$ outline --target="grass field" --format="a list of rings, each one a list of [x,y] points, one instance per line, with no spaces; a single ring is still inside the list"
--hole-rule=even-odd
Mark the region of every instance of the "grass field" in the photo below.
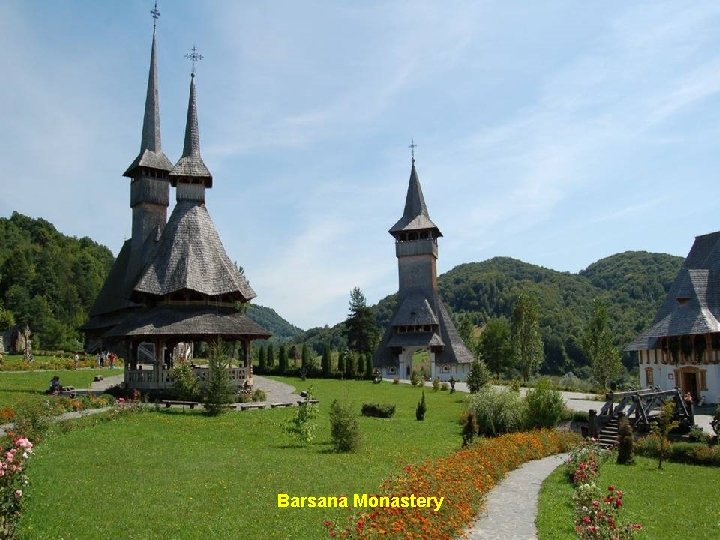
[[[716,487],[720,484],[720,468],[668,463],[664,463],[662,471],[657,470],[657,461],[647,458],[637,457],[635,466],[624,466],[609,462],[601,467],[597,484],[603,488],[613,485],[624,491],[622,515],[625,522],[642,523],[643,529],[637,539],[668,540],[691,538],[720,538],[720,498]],[[573,526],[572,485],[566,481],[562,468],[553,473],[543,484],[539,504],[539,516],[537,522],[540,540],[576,539]]]
[[[47,399],[44,393],[48,388],[50,380],[55,375],[59,375],[62,386],[73,386],[77,388],[88,388],[95,375],[109,376],[122,374],[122,368],[113,370],[107,369],[87,369],[74,371],[60,370],[25,372],[0,372],[0,408],[7,407],[16,408],[26,403],[37,402]]]
[[[427,457],[445,454],[461,446],[459,419],[464,395],[426,391],[427,413],[425,422],[416,421],[414,412],[421,390],[407,385],[375,384],[365,381],[300,381],[278,378],[303,389],[313,386],[313,393],[320,401],[319,431],[315,442],[307,447],[295,447],[280,426],[295,411],[286,409],[232,413],[213,418],[196,411],[152,411],[49,438],[39,446],[27,469],[32,482],[27,491],[27,507],[21,522],[21,538],[105,538],[324,538],[323,519],[343,516],[347,509],[277,509],[277,493],[313,496],[374,493],[386,477]],[[363,401],[396,403],[397,413],[393,419],[359,418],[364,442],[359,453],[343,455],[330,452],[328,407],[333,399],[350,402],[358,412]]]

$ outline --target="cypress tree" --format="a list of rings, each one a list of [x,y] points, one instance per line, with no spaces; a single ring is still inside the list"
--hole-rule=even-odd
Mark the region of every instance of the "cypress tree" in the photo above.
[[[258,353],[258,364],[259,372],[261,373],[265,373],[267,367],[265,347],[260,345]]]
[[[275,361],[275,357],[274,348],[272,343],[269,343],[267,347],[266,361],[268,369],[272,369],[274,366]]]
[[[326,343],[324,346],[322,358],[322,369],[323,377],[329,377],[331,372],[331,350],[329,344]]]
[[[285,374],[287,370],[288,366],[288,358],[287,351],[284,345],[280,345],[279,352],[279,370],[281,374]]]
[[[374,374],[373,363],[372,355],[369,353],[367,354],[366,355],[366,366],[365,364],[366,369],[365,373],[367,378],[372,379]]]
[[[339,353],[338,362],[338,371],[341,373],[345,373],[346,369],[346,360],[347,350],[346,350]]]
[[[311,367],[311,357],[309,349],[307,344],[303,343],[302,347],[301,356],[301,367],[308,369]]]
[[[354,376],[355,370],[354,353],[347,352],[345,362],[345,371],[346,377],[350,378]]]

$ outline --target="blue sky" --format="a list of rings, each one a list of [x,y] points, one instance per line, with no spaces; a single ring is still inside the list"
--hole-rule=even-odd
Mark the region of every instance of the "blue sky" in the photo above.
[[[371,304],[398,289],[393,239],[386,232],[402,213],[410,166],[409,143],[415,138],[418,171],[432,219],[441,228],[439,273],[462,263],[506,255],[558,270],[576,272],[600,258],[629,249],[686,255],[694,237],[720,228],[720,2],[674,2],[339,1],[205,2],[175,0],[161,2],[158,29],[159,80],[163,149],[173,163],[181,154],[190,66],[183,56],[194,43],[205,57],[198,67],[197,86],[202,153],[215,179],[206,201],[230,258],[244,267],[261,304],[270,306],[300,328],[333,324],[346,317],[350,289],[359,285]],[[0,84],[2,164],[0,214],[8,217],[13,210],[52,221],[65,234],[89,236],[117,251],[130,233],[129,181],[121,175],[138,152],[152,29],[150,0],[47,2],[7,0],[0,4]]]

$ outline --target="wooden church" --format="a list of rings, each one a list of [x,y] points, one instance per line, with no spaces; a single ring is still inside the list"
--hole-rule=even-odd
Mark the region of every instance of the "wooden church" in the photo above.
[[[190,56],[193,60],[183,154],[174,166],[163,152],[161,145],[157,71],[157,44],[154,30],[152,40],[149,72],[140,150],[124,174],[130,181],[130,204],[132,211],[132,237],[123,244],[113,267],[90,312],[90,318],[83,327],[89,350],[105,349],[114,351],[126,359],[124,377],[126,389],[161,390],[172,386],[168,370],[175,360],[188,358],[193,343],[233,343],[238,366],[231,369],[230,375],[237,387],[252,383],[250,344],[253,339],[267,339],[271,334],[237,309],[256,296],[242,272],[228,257],[205,204],[205,191],[213,186],[213,177],[202,159],[200,151],[194,62],[199,58],[195,50]],[[175,189],[176,202],[169,219],[167,219],[171,187]],[[196,375],[202,380],[207,378],[207,368],[195,367]]]
[[[640,382],[643,387],[658,387],[663,390],[681,389],[683,393],[690,393],[696,402],[720,403],[720,231],[697,237],[666,298],[651,324],[626,350],[637,351],[640,371]]]
[[[373,358],[374,367],[380,370],[383,377],[411,378],[413,354],[418,351],[428,351],[431,372],[427,374],[432,378],[438,377],[443,381],[454,379],[463,381],[467,378],[473,358],[458,333],[438,291],[436,263],[438,256],[437,239],[443,235],[430,218],[417,173],[413,154],[411,171],[403,215],[389,231],[395,240],[399,277],[398,306]]]

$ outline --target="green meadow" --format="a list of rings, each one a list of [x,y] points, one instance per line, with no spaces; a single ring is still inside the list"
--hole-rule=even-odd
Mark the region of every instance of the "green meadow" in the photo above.
[[[376,492],[384,479],[400,471],[404,465],[451,452],[462,444],[458,419],[463,408],[464,395],[425,389],[428,410],[424,423],[415,420],[415,409],[422,390],[407,385],[379,384],[363,381],[314,380],[305,382],[280,378],[301,390],[310,388],[320,401],[319,428],[314,442],[305,447],[297,446],[283,431],[282,424],[295,413],[294,409],[234,412],[211,418],[198,411],[151,410],[49,437],[39,445],[27,468],[31,480],[20,528],[20,538],[322,538],[325,534],[323,520],[345,517],[347,509],[278,509],[277,493],[287,493],[293,496],[334,496]],[[360,450],[353,454],[334,454],[330,445],[328,410],[333,398],[350,403],[358,413],[363,402],[395,403],[398,409],[393,419],[359,418],[363,442]]]

